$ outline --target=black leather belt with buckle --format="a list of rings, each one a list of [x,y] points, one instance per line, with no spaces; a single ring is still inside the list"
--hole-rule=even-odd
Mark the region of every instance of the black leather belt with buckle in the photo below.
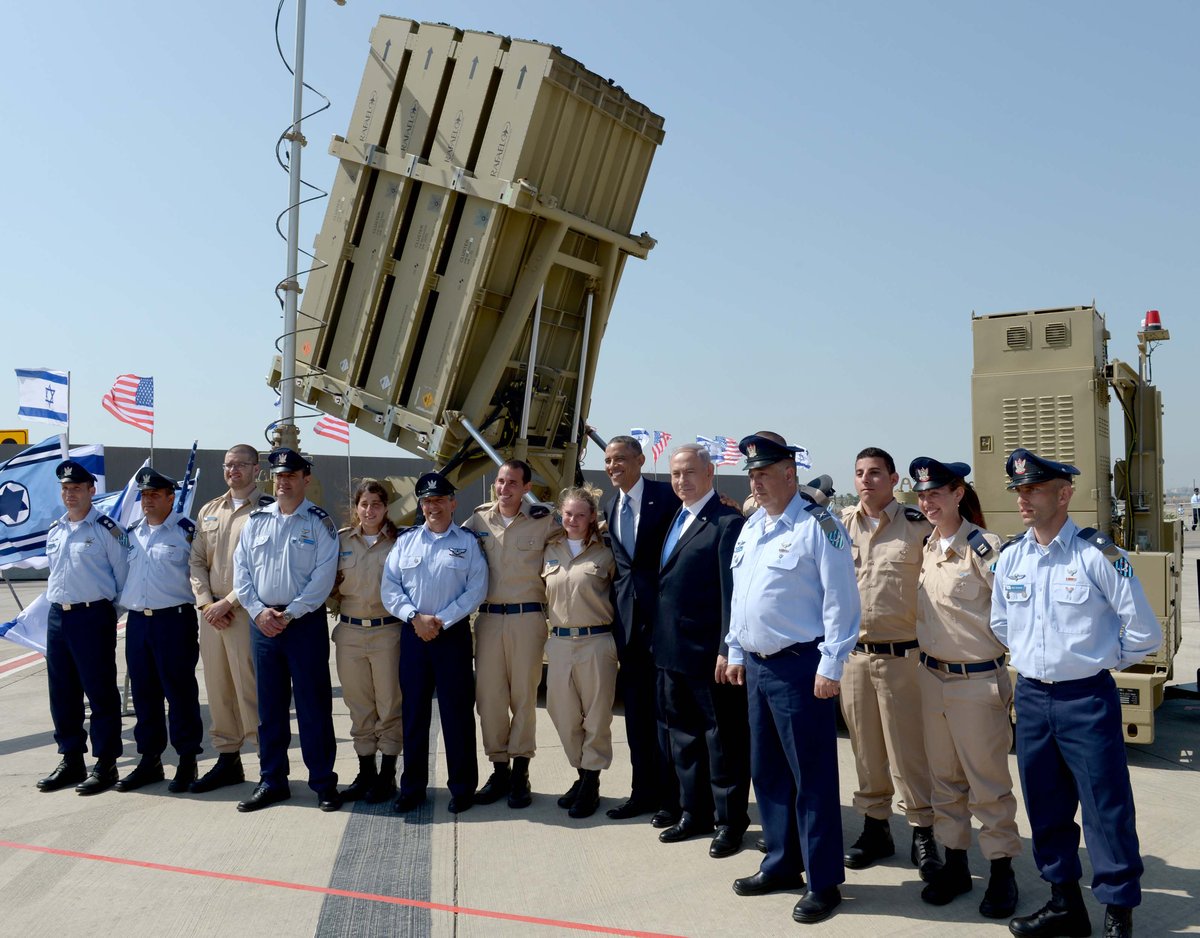
[[[884,643],[860,642],[855,645],[855,650],[872,654],[884,654],[902,658],[909,651],[919,647],[919,642],[914,640],[900,642]]]
[[[572,638],[584,637],[612,632],[612,625],[602,625],[600,626],[576,627],[552,627],[552,634],[557,637]]]
[[[339,614],[339,621],[367,628],[371,628],[391,624],[395,624],[401,622],[398,618],[390,615],[378,618],[368,619],[357,618]]]
[[[480,613],[503,615],[514,615],[526,613],[544,612],[544,604],[528,602],[524,603],[500,604],[484,603],[478,608]]]
[[[943,662],[922,652],[920,656],[921,663],[933,670],[964,676],[969,674],[989,672],[999,669],[1004,663],[1005,657],[1001,656],[993,660],[981,662],[965,663]]]

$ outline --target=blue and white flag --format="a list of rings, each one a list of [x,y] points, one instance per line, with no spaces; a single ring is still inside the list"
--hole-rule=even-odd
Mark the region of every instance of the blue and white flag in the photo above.
[[[798,468],[802,469],[811,470],[812,466],[811,457],[808,450],[803,447],[797,447],[795,455],[795,461]]]
[[[42,369],[16,369],[18,385],[18,416],[24,420],[66,425],[69,421],[68,409],[69,397],[69,372]]]
[[[54,471],[62,460],[63,436],[56,435],[19,453],[0,467],[0,566],[16,565],[25,567],[44,568],[46,536],[51,525],[65,510],[61,500],[61,486]],[[103,446],[72,447],[71,456],[97,477],[97,488],[104,485]]]
[[[0,637],[45,654],[48,622],[49,603],[44,592],[19,613],[13,620],[0,624]]]

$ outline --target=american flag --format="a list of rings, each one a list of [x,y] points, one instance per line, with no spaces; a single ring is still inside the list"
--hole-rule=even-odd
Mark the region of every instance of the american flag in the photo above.
[[[652,457],[655,464],[665,450],[671,438],[671,434],[665,431],[654,430],[653,433]]]
[[[117,378],[112,388],[102,399],[102,406],[119,420],[153,434],[154,430],[154,377],[141,377],[131,374],[124,374]]]
[[[315,434],[349,445],[349,427],[348,423],[338,418],[326,415],[317,422],[313,428]]]

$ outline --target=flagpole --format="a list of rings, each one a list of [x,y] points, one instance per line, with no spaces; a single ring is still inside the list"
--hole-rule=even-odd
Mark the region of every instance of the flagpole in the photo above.
[[[349,502],[353,495],[352,473],[351,464],[351,457],[349,435],[346,442],[347,455],[347,501]]]
[[[64,460],[69,458],[70,438],[71,392],[71,373],[68,369],[67,376],[67,415],[66,438],[66,451],[63,455]]]

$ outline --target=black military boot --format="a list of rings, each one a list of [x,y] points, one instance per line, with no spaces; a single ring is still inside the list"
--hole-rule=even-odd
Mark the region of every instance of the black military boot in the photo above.
[[[380,765],[377,777],[374,783],[363,798],[366,803],[373,804],[381,803],[390,799],[396,794],[396,776],[397,756],[384,754],[380,758]]]
[[[593,815],[599,805],[599,786],[600,770],[580,770],[581,774],[580,786],[576,797],[568,812],[570,818],[585,818]]]
[[[168,784],[168,790],[173,793],[179,793],[188,792],[192,783],[197,779],[197,765],[195,755],[180,755],[178,767],[173,778]]]
[[[339,794],[343,803],[356,801],[365,797],[377,781],[378,777],[374,753],[368,756],[358,756],[359,769],[358,773],[350,785]]]
[[[136,767],[127,775],[115,783],[116,790],[123,792],[138,790],[146,785],[161,781],[165,778],[165,773],[159,756],[143,756]]]
[[[520,809],[530,806],[532,802],[532,796],[528,770],[530,761],[528,757],[516,756],[513,761],[507,804],[512,809]]]
[[[966,850],[947,848],[945,863],[932,877],[930,883],[922,890],[921,897],[927,903],[939,906],[947,904],[959,895],[969,892],[973,886],[970,871],[968,866]]]
[[[1002,919],[1011,917],[1014,913],[1018,898],[1018,888],[1011,866],[1011,858],[1003,857],[990,861],[990,876],[987,888],[979,908],[980,914],[987,918]]]
[[[845,853],[844,861],[847,868],[854,869],[864,869],[881,859],[893,856],[896,853],[888,819],[877,819],[866,815],[863,832],[858,839]]]
[[[578,769],[578,778],[571,786],[568,791],[557,799],[557,805],[562,808],[571,808],[574,804],[579,794],[584,775],[584,770]]]
[[[107,790],[118,783],[119,776],[115,760],[98,760],[90,774],[79,784],[74,788],[79,795],[90,796]]]
[[[475,795],[475,802],[479,804],[491,804],[509,795],[511,775],[509,763],[506,759],[504,762],[493,762],[493,771],[482,788]]]
[[[77,785],[87,778],[87,772],[83,753],[70,753],[64,755],[58,766],[46,777],[38,781],[36,787],[42,792],[50,792]]]
[[[913,866],[919,870],[920,878],[927,883],[931,881],[932,876],[943,866],[931,825],[923,827],[914,827],[912,831],[912,843],[910,853],[910,858]]]
[[[1051,898],[1043,907],[1033,914],[1012,919],[1009,925],[1011,934],[1025,938],[1085,938],[1092,934],[1090,921],[1078,881],[1051,885]]]
[[[230,785],[243,783],[245,779],[244,769],[241,761],[239,752],[219,753],[217,761],[209,771],[190,785],[190,792],[195,793],[205,793]]]
[[[1103,938],[1128,938],[1133,934],[1132,923],[1132,908],[1113,905],[1109,904],[1106,910]]]

